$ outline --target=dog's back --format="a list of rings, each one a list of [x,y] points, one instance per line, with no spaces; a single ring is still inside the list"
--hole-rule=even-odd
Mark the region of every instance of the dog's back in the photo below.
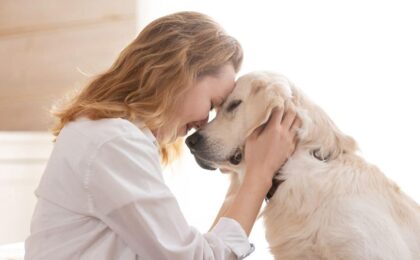
[[[290,86],[293,91],[293,100],[303,121],[299,144],[295,153],[283,167],[279,178],[286,180],[279,187],[265,209],[263,214],[266,227],[266,236],[275,259],[420,259],[420,207],[406,195],[375,166],[368,163],[357,154],[356,143],[352,138],[340,132],[324,111],[310,101],[296,87]]]

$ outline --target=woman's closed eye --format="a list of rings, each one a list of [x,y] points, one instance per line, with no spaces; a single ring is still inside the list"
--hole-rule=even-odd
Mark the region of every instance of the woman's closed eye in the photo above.
[[[211,104],[210,111],[213,111],[215,107],[212,102]]]

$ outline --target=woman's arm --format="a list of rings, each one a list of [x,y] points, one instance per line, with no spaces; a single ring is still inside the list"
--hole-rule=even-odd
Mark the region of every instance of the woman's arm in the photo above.
[[[225,199],[210,229],[210,230],[216,225],[220,218],[220,217],[224,216],[226,212],[230,207],[235,199],[240,187],[240,181],[238,175],[235,173],[230,173],[230,185],[226,194]]]
[[[230,207],[229,207],[224,215],[225,216],[233,219],[240,223],[246,234],[249,236],[266,194],[271,186],[271,180],[269,184],[260,182],[258,179],[252,180],[250,178],[246,178],[242,184]]]
[[[274,175],[287,160],[294,150],[296,145],[296,129],[300,126],[300,121],[296,116],[296,112],[290,108],[283,116],[282,111],[275,109],[272,113],[271,118],[264,128],[261,127],[255,130],[253,134],[247,139],[245,150],[245,155],[246,171],[244,180],[230,207],[221,215],[233,219],[240,223],[240,224],[248,236],[251,231],[263,201],[272,184],[272,179]]]

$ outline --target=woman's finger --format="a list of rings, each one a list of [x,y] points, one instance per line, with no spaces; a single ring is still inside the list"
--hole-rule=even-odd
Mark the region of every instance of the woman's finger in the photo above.
[[[255,137],[259,136],[264,129],[266,125],[267,124],[262,124],[264,125],[261,125],[255,129],[251,135],[251,137]]]
[[[290,129],[297,115],[295,110],[291,108],[289,108],[286,112],[283,119],[281,123],[286,129]]]
[[[279,125],[281,122],[283,117],[284,111],[284,110],[278,107],[275,107],[271,112],[271,114],[269,120],[267,124],[267,126],[275,125]]]
[[[289,130],[290,131],[296,133],[299,129],[300,128],[302,123],[301,122],[300,118],[296,115],[294,120]]]

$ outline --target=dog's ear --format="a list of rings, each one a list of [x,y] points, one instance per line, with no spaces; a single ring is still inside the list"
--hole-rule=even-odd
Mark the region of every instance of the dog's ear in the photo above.
[[[315,105],[312,105],[306,109],[310,120],[306,120],[305,130],[301,136],[300,135],[301,144],[306,146],[314,157],[321,161],[327,161],[336,159],[343,154],[355,152],[358,149],[356,141],[351,137],[345,134],[341,131],[338,128],[325,112],[319,107]]]
[[[335,139],[334,144],[332,147],[330,147],[332,158],[336,158],[340,155],[342,154],[351,153],[355,152],[358,148],[356,142],[352,137],[345,134],[341,131],[334,125],[332,128],[333,128],[334,138]]]
[[[284,111],[285,108],[292,105],[291,101],[287,94],[284,93],[284,86],[274,81],[270,81],[262,79],[256,79],[250,84],[252,85],[248,102],[252,104],[246,114],[251,125],[248,129],[246,136],[249,136],[255,129],[264,124],[268,121],[274,108],[278,108]]]
[[[321,138],[323,142],[319,144],[318,148],[313,149],[311,152],[314,157],[321,161],[328,161],[336,159],[341,155],[348,153],[351,153],[357,150],[357,144],[353,138],[344,134],[338,129],[333,129],[333,131],[325,135]]]

